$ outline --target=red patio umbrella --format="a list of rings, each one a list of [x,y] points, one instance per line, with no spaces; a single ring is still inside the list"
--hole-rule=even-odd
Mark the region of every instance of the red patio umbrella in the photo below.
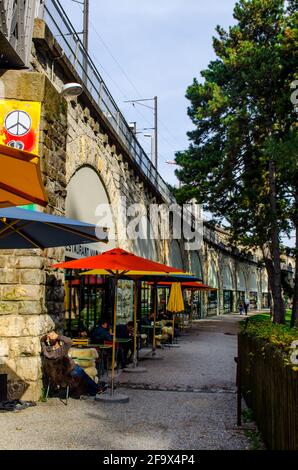
[[[78,269],[82,270],[84,269],[102,271],[97,274],[120,276],[125,274],[136,275],[140,272],[144,271],[153,273],[175,273],[182,272],[181,270],[156,262],[150,260],[133,254],[120,248],[115,248],[98,255],[84,258],[78,260],[74,260],[53,265],[54,268],[69,269]]]
[[[114,248],[96,256],[88,257],[82,259],[65,262],[53,265],[54,268],[68,269],[93,270],[92,274],[107,275],[111,275],[115,277],[115,290],[117,290],[117,286],[118,280],[121,276],[128,275],[132,276],[135,280],[143,275],[151,273],[153,275],[161,274],[166,275],[172,273],[181,273],[181,270],[137,256],[120,248]],[[112,366],[111,394],[113,395],[114,381],[115,345],[116,339],[116,323],[117,301],[117,296],[115,295],[114,303],[113,328]],[[136,289],[135,292],[135,304],[134,308],[136,309]]]

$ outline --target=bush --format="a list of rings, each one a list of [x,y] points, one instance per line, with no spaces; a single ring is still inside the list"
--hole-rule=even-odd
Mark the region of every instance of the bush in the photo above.
[[[267,342],[271,344],[277,348],[282,350],[288,353],[292,342],[293,341],[298,339],[298,327],[292,328],[287,324],[283,325],[278,324],[274,324],[268,317],[261,315],[256,315],[240,323],[241,329],[241,333],[250,337],[254,337]]]

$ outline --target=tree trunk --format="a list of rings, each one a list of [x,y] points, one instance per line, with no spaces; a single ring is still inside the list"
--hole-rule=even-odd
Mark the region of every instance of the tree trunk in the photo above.
[[[295,254],[295,268],[294,289],[293,304],[292,308],[291,323],[291,327],[297,326],[298,328],[298,182],[296,187],[295,202],[295,212],[294,219],[296,235]]]
[[[274,268],[272,260],[270,256],[269,250],[268,246],[263,246],[262,249],[263,257],[268,277],[268,282],[270,289],[272,303],[271,301],[270,306],[270,313],[271,319],[273,316],[273,311],[274,297],[273,293],[274,289]]]
[[[270,248],[273,264],[273,288],[272,292],[273,298],[273,323],[285,323],[285,308],[282,296],[281,273],[279,231],[277,215],[276,194],[276,183],[275,164],[271,159],[269,165],[269,177],[270,199],[270,205],[272,217]]]

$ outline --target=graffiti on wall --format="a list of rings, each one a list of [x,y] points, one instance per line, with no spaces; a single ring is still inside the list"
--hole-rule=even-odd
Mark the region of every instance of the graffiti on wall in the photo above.
[[[40,117],[41,111],[41,103],[39,102],[14,100],[8,100],[2,99],[0,102],[0,144],[6,145],[23,150],[27,151],[34,154],[38,154]]]

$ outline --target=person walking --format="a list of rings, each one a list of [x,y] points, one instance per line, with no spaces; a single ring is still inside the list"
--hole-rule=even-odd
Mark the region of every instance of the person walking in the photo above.
[[[245,298],[244,303],[245,316],[246,315],[248,315],[248,311],[250,303],[249,299],[247,298]]]
[[[242,302],[240,302],[239,305],[239,312],[241,316],[244,312],[244,307]]]

